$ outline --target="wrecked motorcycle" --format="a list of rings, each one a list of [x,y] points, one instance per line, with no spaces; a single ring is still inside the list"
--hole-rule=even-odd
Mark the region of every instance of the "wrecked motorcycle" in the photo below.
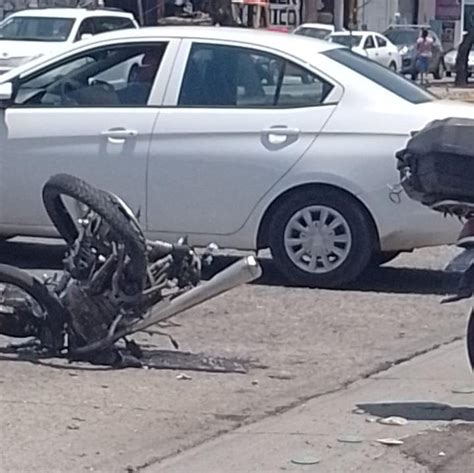
[[[462,221],[468,221],[474,217],[474,119],[450,118],[431,122],[422,130],[413,134],[405,149],[397,153],[397,167],[400,173],[400,184],[410,198],[446,215],[456,216]],[[450,262],[445,270],[460,272],[461,278],[455,295],[444,299],[442,303],[453,302],[472,297],[474,290],[474,249],[467,249]],[[474,371],[474,309],[471,309],[467,327],[467,351],[471,367]]]
[[[118,196],[96,188],[75,176],[59,174],[50,178],[44,186],[42,196],[45,209],[57,230],[67,243],[62,274],[43,281],[16,267],[0,265],[0,334],[12,337],[29,338],[25,345],[33,345],[36,350],[77,360],[120,366],[140,366],[141,349],[129,336],[146,330],[153,325],[159,325],[171,317],[237,286],[257,279],[261,274],[261,269],[254,256],[243,258],[206,281],[200,280],[203,266],[210,263],[216,247],[211,245],[200,257],[184,238],[174,244],[146,239],[136,216]]]

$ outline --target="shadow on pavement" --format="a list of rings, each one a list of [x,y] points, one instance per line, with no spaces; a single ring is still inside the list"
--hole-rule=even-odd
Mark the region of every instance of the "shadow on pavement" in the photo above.
[[[448,421],[459,420],[467,422],[474,422],[474,408],[470,407],[454,407],[447,404],[420,401],[422,402],[408,402],[378,403],[358,404],[357,407],[374,416],[381,417],[388,417],[395,416],[404,418],[408,420],[421,421]]]
[[[454,273],[449,273],[439,270],[434,270],[387,266],[385,267],[376,267],[369,270],[355,282],[337,289],[342,290],[407,294],[423,294],[444,295],[455,292],[460,277]],[[271,259],[258,259],[263,268],[263,276],[255,283],[270,286],[303,287],[296,284],[289,283],[276,268]],[[209,272],[208,277],[234,262],[237,258],[232,257],[220,257],[215,260]]]
[[[443,295],[454,293],[458,282],[459,276],[454,273],[448,273],[434,270],[386,266],[373,268],[368,271],[357,281],[338,289],[343,290],[407,294],[424,294]],[[45,244],[18,242],[1,242],[0,247],[0,263],[15,265],[21,268],[32,269],[58,270],[62,269],[62,260],[66,246],[59,244]],[[259,260],[263,268],[263,276],[255,283],[260,285],[294,287],[305,287],[289,283],[278,271],[270,258],[263,258]],[[217,256],[210,268],[206,269],[204,277],[209,278],[219,271],[236,261],[239,257],[229,256]]]

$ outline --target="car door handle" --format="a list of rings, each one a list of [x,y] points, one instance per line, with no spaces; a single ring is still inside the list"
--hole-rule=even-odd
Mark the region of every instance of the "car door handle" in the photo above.
[[[300,134],[300,130],[296,128],[292,128],[284,126],[275,126],[262,130],[262,136],[264,145],[271,148],[276,147],[286,146],[295,142],[298,138]]]
[[[271,127],[263,130],[263,133],[267,135],[286,136],[297,136],[300,134],[300,130],[296,128],[291,128],[283,126],[274,126],[276,127]]]
[[[101,133],[102,136],[107,138],[111,142],[123,142],[127,139],[136,137],[138,135],[138,131],[121,128],[112,128]]]

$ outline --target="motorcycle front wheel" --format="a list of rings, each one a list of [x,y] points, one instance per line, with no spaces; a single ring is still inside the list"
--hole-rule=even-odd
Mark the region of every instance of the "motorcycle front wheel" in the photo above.
[[[34,337],[38,339],[44,347],[56,351],[61,349],[63,344],[64,311],[60,301],[55,295],[51,293],[45,284],[25,271],[9,265],[0,264],[0,334],[11,337],[22,338]]]
[[[125,252],[128,257],[126,272],[128,282],[133,282],[137,292],[142,291],[146,277],[147,259],[146,241],[141,231],[130,219],[123,207],[113,195],[107,192],[96,188],[79,178],[66,174],[58,174],[50,178],[43,187],[43,201],[46,211],[60,234],[64,238],[68,245],[72,246],[79,237],[80,222],[86,219],[96,218],[101,227],[106,227],[107,231],[99,230],[103,237],[101,243],[103,251],[111,253],[114,242],[123,244]]]

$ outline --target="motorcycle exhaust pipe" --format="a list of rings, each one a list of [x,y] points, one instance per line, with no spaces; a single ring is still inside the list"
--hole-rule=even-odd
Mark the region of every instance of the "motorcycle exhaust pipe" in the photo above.
[[[254,256],[248,256],[236,262],[218,273],[209,280],[200,284],[170,301],[164,301],[156,305],[151,311],[150,316],[104,339],[79,348],[75,349],[73,353],[79,355],[106,348],[125,336],[142,331],[153,325],[164,321],[174,316],[243,284],[251,282],[259,278],[262,274],[262,269]]]
[[[151,312],[151,315],[146,319],[135,324],[131,329],[135,332],[148,328],[150,326],[163,321],[177,314],[185,311],[208,300],[243,284],[251,282],[259,278],[262,274],[262,270],[255,257],[249,256],[240,260],[218,273],[208,281],[202,283],[179,296],[169,302],[162,308],[159,303]]]

